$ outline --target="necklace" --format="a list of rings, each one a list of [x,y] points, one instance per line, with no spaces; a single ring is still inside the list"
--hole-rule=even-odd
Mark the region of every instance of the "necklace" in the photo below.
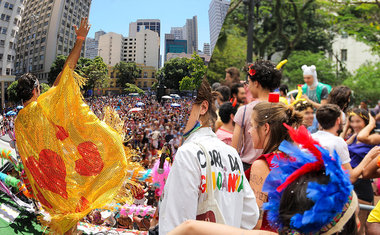
[[[186,139],[187,138],[193,133],[202,127],[201,123],[197,120],[196,123],[192,129],[187,132],[183,134],[183,137]]]

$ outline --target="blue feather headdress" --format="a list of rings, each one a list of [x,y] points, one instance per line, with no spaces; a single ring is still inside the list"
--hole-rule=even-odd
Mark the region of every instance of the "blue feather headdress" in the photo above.
[[[319,144],[311,138],[311,136],[302,125],[297,131],[284,124],[289,129],[289,133],[294,142],[300,145],[309,151],[303,151],[297,146],[287,141],[283,141],[278,149],[290,156],[290,159],[280,159],[274,158],[271,162],[280,166],[273,169],[268,176],[263,187],[263,191],[268,193],[268,202],[264,204],[264,210],[267,210],[269,223],[272,227],[281,230],[283,225],[279,218],[279,212],[281,197],[285,188],[300,176],[308,172],[324,170],[325,175],[329,176],[329,182],[326,184],[320,184],[316,182],[309,182],[307,188],[307,198],[314,202],[313,207],[303,212],[293,215],[290,221],[290,228],[306,234],[310,233],[313,234],[328,230],[336,224],[350,206],[353,199],[353,187],[346,172],[342,170],[340,159],[335,151],[333,156],[330,156],[329,151],[319,146]],[[350,211],[352,217],[352,207]]]

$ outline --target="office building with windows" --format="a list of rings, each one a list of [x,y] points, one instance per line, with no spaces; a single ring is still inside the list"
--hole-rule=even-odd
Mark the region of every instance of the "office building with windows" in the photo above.
[[[17,36],[21,22],[22,16],[24,9],[23,0],[6,0],[4,1],[0,1],[0,71],[1,93],[1,107],[4,108],[6,88],[15,80],[15,70],[14,66],[16,55],[16,49],[15,51],[17,40]]]
[[[187,40],[182,40],[176,39],[175,35],[171,34],[165,34],[165,61],[167,61],[167,54],[170,53],[187,53],[187,44],[188,46]]]
[[[24,0],[25,10],[22,15],[22,20],[18,36],[15,67],[16,75],[20,75],[27,72],[34,73],[41,81],[47,81],[49,71],[51,66],[58,55],[68,55],[73,47],[76,40],[75,30],[73,25],[80,25],[81,17],[88,17],[90,9],[91,0]],[[81,56],[83,57],[85,48],[83,46]]]
[[[229,9],[230,1],[224,0],[212,0],[209,6],[209,12],[208,10],[209,18],[210,39],[211,49],[211,54],[217,42],[219,34],[223,25],[228,9]]]

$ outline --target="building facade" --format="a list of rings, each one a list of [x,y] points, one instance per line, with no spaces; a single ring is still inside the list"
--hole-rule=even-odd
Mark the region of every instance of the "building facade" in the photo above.
[[[111,32],[110,32],[108,33],[103,35],[99,37],[99,41],[98,52],[99,55],[107,65],[114,66],[121,61],[122,57],[122,53],[123,35]]]
[[[186,38],[185,27],[172,27],[170,33],[170,34],[174,35],[174,39],[181,40],[186,40]]]
[[[189,54],[191,54],[195,52],[198,52],[198,29],[197,16],[193,16],[193,18],[191,19],[187,19],[186,21],[186,25],[184,26],[185,30],[186,37],[185,38],[187,41],[187,50]]]
[[[0,1],[0,66],[0,71],[1,93],[1,107],[4,108],[6,88],[15,80],[15,69],[14,65],[16,58],[16,50],[15,50],[17,41],[16,40],[24,9],[23,1],[19,0],[7,0],[5,1]]]
[[[208,43],[204,43],[203,48],[203,53],[206,55],[211,56],[211,51],[210,44]]]
[[[68,55],[73,47],[76,40],[75,31],[73,25],[79,25],[82,17],[88,17],[92,0],[48,0],[44,1],[24,0],[25,10],[22,15],[22,20],[18,36],[15,68],[17,76],[27,72],[34,73],[41,81],[47,81],[49,71],[51,66],[58,55]],[[84,46],[81,55],[84,56]]]
[[[97,56],[99,55],[98,47],[99,45],[99,39],[101,35],[107,34],[103,31],[99,31],[95,33],[95,38],[91,38],[87,37],[86,39],[85,50],[85,57],[88,58],[93,59]]]
[[[157,82],[156,75],[157,70],[155,67],[149,66],[145,66],[141,64],[137,64],[138,67],[141,68],[141,73],[140,73],[138,78],[136,78],[135,85],[142,89],[146,90],[150,90],[152,88],[153,84]],[[100,88],[102,87],[95,88],[95,95],[117,95],[125,93],[121,87],[117,86],[117,79],[118,81],[117,70],[112,66],[108,66],[108,74],[111,80],[109,86],[105,88]]]
[[[371,48],[363,42],[356,41],[354,37],[346,35],[340,35],[335,37],[332,46],[333,54],[329,54],[329,58],[334,61],[337,66],[340,64],[338,60],[342,62],[346,68],[350,73],[354,73],[361,65],[367,62],[376,62],[380,61],[379,55],[375,55],[371,52]]]
[[[122,60],[126,62],[134,62],[141,65],[155,67],[157,70],[159,66],[159,57],[160,39],[158,33],[148,29],[143,29],[136,33],[134,37],[129,36],[123,39],[123,43]]]
[[[182,40],[176,39],[175,35],[171,34],[165,34],[165,61],[167,61],[167,54],[170,53],[187,53],[187,40]]]
[[[129,37],[136,37],[136,33],[141,31],[145,29],[148,29],[152,31],[157,32],[159,37],[160,37],[161,27],[160,20],[158,19],[139,19],[135,22],[133,22],[129,24]]]
[[[212,0],[209,6],[209,12],[208,10],[209,18],[210,39],[211,51],[210,55],[211,54],[217,42],[218,38],[220,32],[229,7],[230,1],[224,0]]]

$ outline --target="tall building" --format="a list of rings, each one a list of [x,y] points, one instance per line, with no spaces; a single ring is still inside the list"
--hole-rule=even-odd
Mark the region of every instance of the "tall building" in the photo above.
[[[158,69],[159,65],[159,57],[160,39],[158,33],[148,29],[142,29],[134,35],[136,36],[131,36],[123,38],[123,43],[122,60],[126,62],[134,62],[137,64],[141,64],[145,66],[149,66],[154,67]]]
[[[195,16],[191,19],[187,19],[186,21],[186,25],[184,26],[185,30],[186,37],[185,38],[187,41],[187,49],[189,54],[191,54],[194,52],[198,52],[198,31],[197,16]]]
[[[211,52],[210,45],[209,43],[204,43],[203,48],[203,53],[206,55],[211,56]]]
[[[229,7],[230,1],[224,0],[212,0],[209,6],[209,12],[208,10],[209,18],[210,38],[211,50],[211,54],[217,42],[218,38],[220,32]]]
[[[88,17],[90,9],[91,0],[48,0],[42,1],[28,0],[24,0],[25,4],[25,10],[22,15],[22,20],[18,36],[17,51],[15,70],[18,75],[28,72],[34,73],[37,77],[43,81],[47,80],[49,71],[52,64],[58,55],[68,55],[74,45],[76,39],[73,25],[79,25],[82,17]],[[83,46],[81,56],[84,56],[84,48]]]
[[[184,27],[172,27],[170,33],[170,34],[174,35],[174,39],[181,40],[186,40],[186,36],[185,32]]]
[[[135,22],[133,22],[129,24],[129,37],[135,37],[137,32],[139,32],[143,30],[144,29],[148,29],[152,31],[157,32],[159,37],[160,37],[160,32],[161,27],[160,20],[158,19],[139,19]]]
[[[165,34],[165,61],[167,61],[167,54],[170,53],[187,53],[187,40],[182,40],[176,39],[175,35],[171,34]]]
[[[16,39],[21,21],[21,17],[24,9],[23,1],[17,0],[8,0],[6,1],[0,1],[0,62],[0,70],[1,92],[1,107],[4,108],[5,96],[5,89],[9,86],[11,82],[15,81],[15,70],[14,66],[16,54],[15,46],[17,42]]]
[[[99,37],[105,34],[107,34],[103,31],[99,31],[95,33],[95,38],[91,38],[87,37],[86,39],[85,50],[85,57],[88,58],[93,59],[100,54],[98,52]]]
[[[103,35],[99,37],[99,41],[98,52],[100,57],[102,57],[103,61],[107,64],[111,66],[113,66],[120,62],[122,58],[123,35],[111,32],[108,33]]]

